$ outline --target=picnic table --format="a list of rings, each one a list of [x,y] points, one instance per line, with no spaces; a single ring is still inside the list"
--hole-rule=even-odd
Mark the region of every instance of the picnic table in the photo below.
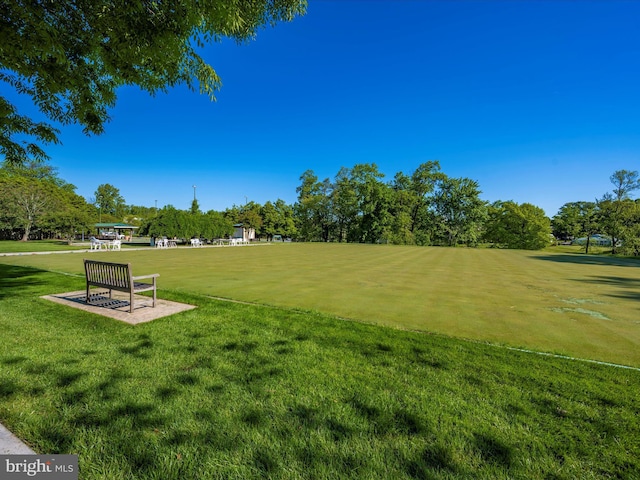
[[[161,239],[156,240],[156,248],[173,248],[173,247],[177,248],[177,241],[174,239],[170,239],[165,238]]]

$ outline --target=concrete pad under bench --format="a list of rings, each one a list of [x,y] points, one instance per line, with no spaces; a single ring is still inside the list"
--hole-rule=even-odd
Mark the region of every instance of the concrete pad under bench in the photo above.
[[[92,304],[86,304],[86,290],[42,296],[41,298],[82,310],[94,313],[132,324],[146,323],[153,320],[196,308],[197,306],[160,299],[156,300],[156,308],[152,307],[152,298],[142,295],[135,295],[134,302],[135,307],[133,313],[129,313],[130,306],[128,293],[114,291],[111,300],[107,290],[103,293],[92,293],[91,298]]]

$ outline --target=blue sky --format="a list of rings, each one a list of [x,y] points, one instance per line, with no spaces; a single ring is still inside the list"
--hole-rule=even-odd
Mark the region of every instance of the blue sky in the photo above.
[[[261,31],[253,42],[239,46],[229,40],[206,47],[201,53],[223,79],[216,103],[183,87],[153,97],[132,87],[122,88],[104,135],[86,138],[76,126],[62,128],[62,145],[47,148],[61,177],[77,186],[77,192],[89,199],[103,182],[116,186],[129,204],[189,208],[195,191],[202,210],[220,210],[252,200],[261,203],[280,198],[294,204],[301,174],[311,168],[322,180],[358,163],[376,163],[389,181],[399,171],[409,174],[422,162],[439,159],[443,172],[452,177],[469,177],[479,182],[483,199],[528,202],[541,207],[552,217],[565,202],[595,199],[612,188],[608,177],[617,169],[640,170],[640,1],[383,1],[310,1],[306,16]]]

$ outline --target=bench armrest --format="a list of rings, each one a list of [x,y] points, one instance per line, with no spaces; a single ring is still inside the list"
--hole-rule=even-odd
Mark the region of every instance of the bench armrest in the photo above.
[[[161,276],[158,274],[149,274],[151,275],[135,276],[131,276],[132,280],[138,280],[148,278],[155,278]]]

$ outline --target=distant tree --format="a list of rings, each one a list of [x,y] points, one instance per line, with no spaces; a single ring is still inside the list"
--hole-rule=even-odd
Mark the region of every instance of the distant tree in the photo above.
[[[432,213],[429,209],[432,199],[432,195],[439,180],[443,178],[438,161],[429,161],[422,164],[409,176],[401,172],[397,173],[391,185],[394,195],[392,203],[393,233],[393,243],[428,245],[431,240],[431,230],[434,224]]]
[[[343,166],[335,177],[329,195],[331,216],[330,216],[333,227],[331,230],[335,238],[339,242],[343,242],[355,236],[354,230],[357,226],[357,220],[359,211],[358,206],[358,200],[355,182],[351,174],[351,170]]]
[[[268,201],[262,206],[261,212],[261,216],[263,221],[259,234],[261,236],[265,235],[267,241],[271,241],[274,235],[277,234],[278,228],[278,214],[276,210],[275,206],[272,202]]]
[[[626,202],[630,200],[633,191],[640,189],[640,181],[638,171],[619,170],[610,176],[610,180],[614,187],[612,193],[606,193],[598,203],[600,214],[600,222],[606,229],[612,240],[612,254],[616,253],[617,246],[620,240],[622,224]]]
[[[258,232],[262,226],[263,222],[261,211],[261,206],[255,202],[251,201],[243,205],[238,207],[238,215],[236,221],[237,223],[241,223],[245,228],[253,228]]]
[[[278,212],[279,226],[278,224],[279,233],[285,237],[291,238],[296,236],[297,232],[294,215],[294,210],[292,205],[288,204],[283,199],[278,199],[275,203],[276,211]]]
[[[440,165],[438,161],[429,161],[422,164],[415,170],[411,176],[411,180],[409,189],[413,196],[414,201],[411,214],[411,231],[415,233],[420,229],[425,227],[424,220],[430,216],[427,213],[430,202],[430,196],[435,190],[439,181],[447,177],[440,171]]]
[[[65,238],[70,244],[75,238],[76,234],[83,232],[87,232],[92,230],[92,210],[91,206],[87,204],[84,198],[76,194],[65,189],[55,189],[52,201],[52,209],[45,214],[40,225],[40,229],[49,232],[59,238]]]
[[[528,203],[518,204],[512,201],[500,201],[492,204],[488,209],[488,217],[485,223],[485,238],[492,243],[505,246],[507,248],[535,250],[549,246],[551,230],[550,222],[543,209]]]
[[[432,206],[437,223],[437,234],[447,245],[452,246],[462,243],[469,245],[475,245],[479,240],[481,233],[481,228],[487,214],[486,203],[480,199],[479,185],[476,181],[466,178],[452,178],[444,176],[440,179],[432,201]]]
[[[10,216],[13,217],[13,227],[22,229],[22,234],[21,241],[28,241],[33,227],[37,225],[42,218],[51,208],[51,201],[53,186],[45,181],[35,179],[23,178],[14,178],[9,182],[5,182],[0,189],[0,193],[4,197],[9,200],[10,208]]]
[[[260,236],[264,235],[270,242],[275,235],[291,236],[295,234],[295,227],[293,217],[293,209],[282,200],[278,199],[275,203],[268,201],[262,207],[260,214],[262,218],[262,223],[260,231]]]
[[[62,124],[79,123],[86,134],[101,134],[108,119],[108,109],[115,105],[118,86],[135,85],[153,94],[183,83],[212,97],[221,84],[217,74],[195,50],[207,43],[229,37],[241,42],[253,38],[260,27],[290,20],[305,12],[306,0],[261,0],[249,1],[221,0],[206,2],[141,1],[119,2],[111,0],[45,1],[6,0],[0,3],[0,81],[22,94],[27,95],[48,119]],[[10,163],[23,163],[29,159],[41,160],[47,157],[39,143],[58,143],[57,130],[49,124],[33,120],[5,98],[0,97],[0,152]],[[36,141],[20,141],[26,135]]]
[[[397,172],[391,184],[392,195],[393,197],[391,211],[392,218],[391,235],[390,242],[396,244],[417,244],[412,227],[412,219],[411,212],[414,204],[414,200],[410,188],[410,177],[401,172]]]
[[[623,209],[622,209],[620,230],[621,248],[622,252],[627,255],[640,256],[640,199],[633,201],[626,201]]]
[[[306,170],[300,178],[302,184],[295,190],[298,194],[298,199],[294,207],[296,222],[296,226],[299,239],[306,241],[329,241],[332,224],[331,212],[330,193],[332,189],[331,182],[327,179],[318,182],[318,178],[312,170]]]
[[[611,175],[610,180],[614,187],[613,192],[613,196],[615,200],[620,201],[630,198],[630,194],[634,191],[640,189],[640,180],[638,171],[618,170]]]
[[[357,218],[357,225],[350,240],[358,242],[371,243],[387,240],[390,235],[392,222],[391,211],[391,201],[392,197],[390,186],[380,180],[385,176],[378,169],[377,164],[357,164],[351,170],[351,177],[354,186],[358,211]]]
[[[157,213],[157,209],[153,207],[142,206],[136,205],[126,205],[124,209],[125,215],[125,222],[131,224],[139,224],[140,220],[152,217]]]
[[[200,210],[199,204],[197,200],[195,198],[192,202],[190,210],[190,213],[194,215],[202,214],[202,212]]]
[[[100,210],[101,214],[111,215],[121,221],[126,207],[124,198],[120,194],[119,189],[109,184],[102,184],[97,187],[95,194],[95,204]]]
[[[40,236],[56,235],[71,239],[75,231],[87,227],[89,219],[89,207],[81,196],[75,195],[75,187],[59,178],[53,168],[34,164],[19,166],[5,163],[0,170],[0,223],[12,238],[19,232],[22,241],[27,241],[36,229]]]
[[[597,233],[600,229],[598,206],[595,202],[587,202],[581,201],[564,204],[559,210],[552,220],[553,233],[560,238],[571,239],[582,236],[586,236],[585,253],[589,254],[591,236]]]
[[[222,212],[212,210],[209,211],[201,217],[201,233],[203,237],[210,239],[222,238],[229,236],[233,233],[233,222],[226,218]]]
[[[194,229],[193,222],[189,213],[178,209],[171,205],[167,205],[160,210],[157,215],[149,220],[143,227],[141,233],[157,238],[165,237],[190,238],[194,233]]]

